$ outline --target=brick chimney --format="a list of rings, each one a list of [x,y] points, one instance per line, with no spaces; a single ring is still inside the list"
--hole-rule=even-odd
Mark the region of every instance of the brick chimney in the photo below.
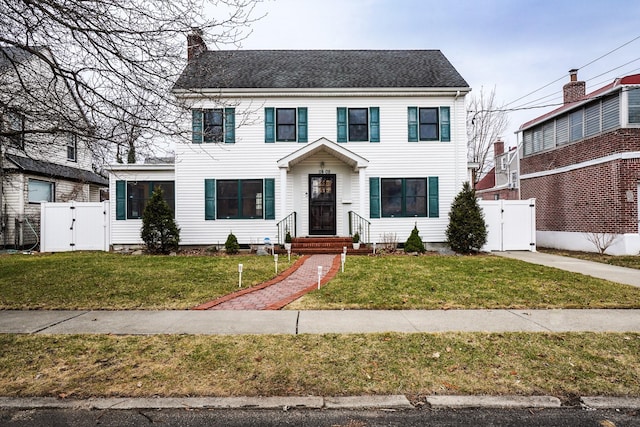
[[[496,158],[502,154],[504,153],[504,141],[499,138],[494,143],[494,158]]]
[[[566,104],[577,101],[581,99],[585,96],[586,92],[586,85],[584,81],[577,81],[577,69],[572,69],[569,71],[570,75],[570,82],[564,85],[563,88],[564,104]]]
[[[207,50],[207,47],[203,39],[203,33],[201,29],[197,28],[192,28],[191,33],[187,35],[187,49],[188,61],[190,61],[198,56],[203,52]]]

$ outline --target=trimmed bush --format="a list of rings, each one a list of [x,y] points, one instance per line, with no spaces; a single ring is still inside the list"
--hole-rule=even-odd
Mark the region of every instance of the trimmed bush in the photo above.
[[[225,244],[225,249],[227,254],[236,254],[239,252],[240,246],[237,239],[235,235],[231,232],[228,236],[226,241]]]
[[[484,215],[479,205],[475,195],[475,190],[471,188],[469,182],[465,182],[462,190],[455,198],[449,214],[449,224],[446,231],[447,240],[452,250],[458,253],[462,253],[466,254],[479,251],[482,246],[487,242],[487,235],[486,224],[484,220]]]
[[[404,251],[408,253],[416,252],[420,253],[424,253],[426,250],[421,238],[420,238],[418,229],[416,224],[409,237],[404,245]]]
[[[168,254],[172,251],[176,251],[180,240],[179,233],[180,231],[175,222],[172,211],[163,197],[163,190],[158,186],[154,191],[146,205],[143,212],[142,221],[141,237],[145,244],[147,252],[154,254]]]

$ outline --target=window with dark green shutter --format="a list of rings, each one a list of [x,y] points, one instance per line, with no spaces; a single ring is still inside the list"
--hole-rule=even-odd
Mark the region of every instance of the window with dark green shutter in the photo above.
[[[418,107],[408,107],[408,142],[416,142],[419,140],[418,131]]]
[[[370,188],[370,218],[380,218],[380,178],[374,177],[369,178]]]
[[[116,220],[126,220],[126,181],[122,180],[118,180],[116,183]]]
[[[204,186],[205,184],[205,220],[215,220],[215,202],[216,190],[215,179],[205,179]]]
[[[439,218],[439,177],[428,177],[428,216],[431,218]]]
[[[380,118],[379,107],[359,108],[355,108],[337,107],[337,142],[363,142],[367,141],[372,142],[380,142]]]
[[[217,108],[215,109],[192,109],[192,142],[195,143],[235,143],[235,108]]]
[[[264,181],[264,218],[268,220],[269,219],[275,219],[275,180],[272,178],[266,178]]]
[[[347,142],[348,133],[347,132],[347,109],[344,107],[337,107],[337,142]]]
[[[379,204],[382,217],[438,217],[438,177],[429,177],[427,178],[383,178],[379,179]]]
[[[440,140],[444,142],[450,142],[450,107],[440,107]]]
[[[423,108],[415,107],[408,107],[408,111],[407,115],[408,121],[408,142],[429,141],[441,141],[446,142],[450,141],[450,107],[428,107]]]
[[[370,107],[369,111],[370,113],[370,142],[380,142],[380,118],[379,107]]]
[[[283,108],[265,107],[265,143],[282,142],[307,142],[308,135],[307,111],[307,107],[291,108]]]

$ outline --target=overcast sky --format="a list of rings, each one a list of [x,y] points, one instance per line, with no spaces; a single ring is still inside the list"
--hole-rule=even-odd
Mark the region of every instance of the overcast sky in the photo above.
[[[616,77],[640,72],[640,39],[620,47],[640,36],[640,1],[634,0],[398,0],[267,0],[258,6],[257,13],[267,15],[252,26],[254,32],[241,44],[244,49],[440,49],[473,89],[472,93],[489,92],[495,87],[497,100],[511,108],[534,104],[552,104],[561,102],[561,87],[569,80],[568,69],[580,68],[578,78],[587,82],[587,93],[608,83]],[[510,125],[503,138],[510,145],[516,145],[514,132],[521,124],[552,109],[548,108],[525,110],[509,114]],[[615,52],[589,65],[593,61],[618,48]],[[545,89],[527,95],[549,84]]]

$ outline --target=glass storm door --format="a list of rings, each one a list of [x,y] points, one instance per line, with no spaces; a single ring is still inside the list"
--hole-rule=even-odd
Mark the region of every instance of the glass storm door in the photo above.
[[[336,197],[335,193],[336,187],[336,175],[309,175],[309,235],[336,235]]]

